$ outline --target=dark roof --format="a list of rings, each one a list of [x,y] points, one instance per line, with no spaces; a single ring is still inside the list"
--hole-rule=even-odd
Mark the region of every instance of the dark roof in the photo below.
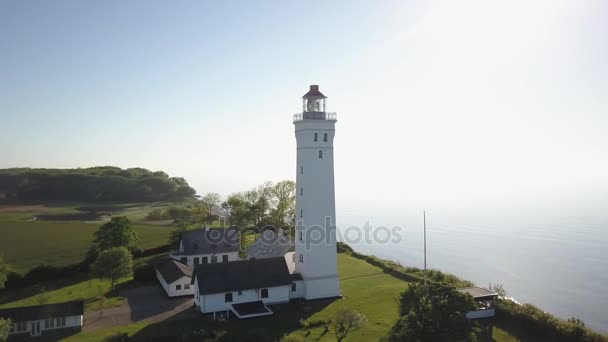
[[[192,277],[192,269],[188,266],[176,260],[171,259],[160,263],[155,266],[166,282],[170,284],[184,277]]]
[[[208,294],[269,287],[291,284],[292,280],[284,257],[274,257],[276,258],[254,259],[244,260],[212,264],[205,264],[199,265],[195,268],[193,280],[196,277],[200,294]]]
[[[277,234],[275,231],[267,230],[253,243],[247,248],[247,257],[256,259],[283,256],[288,252],[294,248],[294,244],[290,235],[282,232]]]
[[[303,97],[305,98],[316,97],[327,98],[326,96],[319,91],[319,86],[317,85],[310,85],[310,89],[309,90]]]
[[[181,238],[182,245],[184,250],[181,254],[193,255],[198,254],[207,254],[224,253],[238,251],[240,250],[240,235],[238,229],[230,227],[232,228],[220,229],[197,229],[183,232]]]
[[[490,297],[494,297],[498,296],[497,294],[488,290],[482,288],[476,287],[468,287],[466,288],[462,288],[457,290],[462,293],[467,293],[471,295],[474,299],[481,299]]]
[[[294,274],[290,274],[290,279],[293,281],[298,281],[303,280],[302,276],[300,275],[302,274],[296,273],[292,273]]]
[[[0,318],[10,319],[14,322],[21,322],[35,320],[41,320],[51,318],[82,315],[84,314],[84,301],[72,301],[62,303],[50,304],[34,306],[13,308],[0,309]]]
[[[236,304],[232,304],[232,306],[239,315],[243,316],[250,315],[268,313],[272,313],[265,305],[262,301],[254,301],[252,302],[248,302]]]

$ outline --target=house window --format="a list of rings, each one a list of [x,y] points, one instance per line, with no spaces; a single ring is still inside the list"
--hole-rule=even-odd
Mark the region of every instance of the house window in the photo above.
[[[49,321],[47,318],[44,323],[44,328],[47,329],[49,328]]]
[[[186,290],[190,289],[190,284],[184,284],[184,289]]]
[[[177,284],[179,285],[176,285],[176,290],[181,290],[181,284]]]
[[[314,133],[314,140],[315,142],[318,141],[318,133]]]
[[[66,325],[66,318],[64,317],[61,318],[61,323],[64,328]]]
[[[228,303],[233,301],[233,294],[231,293],[226,293],[225,296],[225,302]]]
[[[13,333],[15,329],[15,324],[11,324],[10,329],[10,331],[8,332]]]
[[[202,257],[202,262],[203,264],[207,264],[208,262],[208,257]]]
[[[318,151],[318,156],[319,158],[323,158],[323,151],[321,150]]]
[[[261,298],[268,298],[268,289],[262,289],[261,292]]]
[[[54,319],[50,319],[49,322],[50,327],[51,329],[55,328],[55,321]]]
[[[222,258],[222,262],[228,262],[228,255],[223,255]]]
[[[299,262],[303,263],[303,254],[299,254]]]
[[[25,331],[27,330],[27,326],[26,322],[19,322],[15,324],[15,331],[18,332]]]
[[[327,142],[328,140],[328,134],[326,133],[324,133],[324,142]]]
[[[211,263],[217,263],[217,257],[218,256],[215,255],[211,256]]]
[[[56,318],[56,327],[61,327],[61,320],[60,318]]]
[[[292,292],[296,292],[296,283],[292,283],[291,286],[291,290]]]
[[[242,290],[238,290],[238,296],[241,296],[242,294]]]
[[[194,264],[197,265],[200,263],[200,258],[198,257],[194,257]]]
[[[303,165],[301,165],[300,170],[300,174],[303,174]]]

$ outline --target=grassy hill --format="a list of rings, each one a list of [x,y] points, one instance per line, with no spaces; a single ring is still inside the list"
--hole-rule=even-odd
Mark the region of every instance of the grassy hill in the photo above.
[[[165,202],[154,204],[126,204],[114,206],[112,210],[96,212],[91,221],[70,220],[71,215],[80,215],[91,212],[80,210],[84,205],[72,204],[0,206],[0,253],[4,254],[5,260],[10,264],[14,266],[17,271],[22,273],[40,264],[47,264],[55,266],[61,266],[78,263],[83,260],[93,238],[93,233],[112,215],[125,215],[135,222],[140,222],[135,225],[139,237],[138,247],[144,249],[159,246],[166,244],[170,233],[176,227],[159,225],[146,222],[141,223],[147,212],[157,208],[162,208],[168,206]],[[33,220],[43,216],[52,220]],[[54,221],[54,217],[66,221]]]

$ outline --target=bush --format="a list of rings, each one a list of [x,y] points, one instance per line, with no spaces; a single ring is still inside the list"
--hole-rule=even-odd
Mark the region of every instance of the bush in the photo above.
[[[496,317],[501,323],[506,325],[511,329],[536,338],[558,342],[608,342],[608,337],[601,335],[590,330],[585,327],[583,322],[577,319],[565,320],[560,319],[532,305],[528,304],[521,305],[511,301],[502,299],[497,301],[496,310]]]
[[[341,242],[338,242],[337,245],[337,249],[338,253],[353,253],[354,251],[350,246],[345,243]]]

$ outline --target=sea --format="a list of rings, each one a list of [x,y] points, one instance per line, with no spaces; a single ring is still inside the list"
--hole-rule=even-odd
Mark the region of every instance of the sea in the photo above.
[[[559,207],[538,209],[531,207],[519,208],[515,205],[508,207],[478,209],[473,206],[456,210],[434,208],[432,204],[427,208],[395,208],[370,212],[362,208],[338,207],[337,212],[339,239],[343,239],[346,231],[350,236],[349,243],[356,251],[399,262],[403,265],[423,268],[424,258],[423,210],[426,210],[427,267],[440,270],[474,282],[478,286],[487,287],[491,284],[502,284],[508,295],[521,303],[531,303],[546,311],[564,319],[575,317],[582,319],[589,328],[608,333],[608,203],[594,203],[579,202]],[[376,236],[367,241],[362,237],[358,242],[352,227],[361,227],[368,222]],[[386,242],[385,234],[398,227],[400,238]]]

